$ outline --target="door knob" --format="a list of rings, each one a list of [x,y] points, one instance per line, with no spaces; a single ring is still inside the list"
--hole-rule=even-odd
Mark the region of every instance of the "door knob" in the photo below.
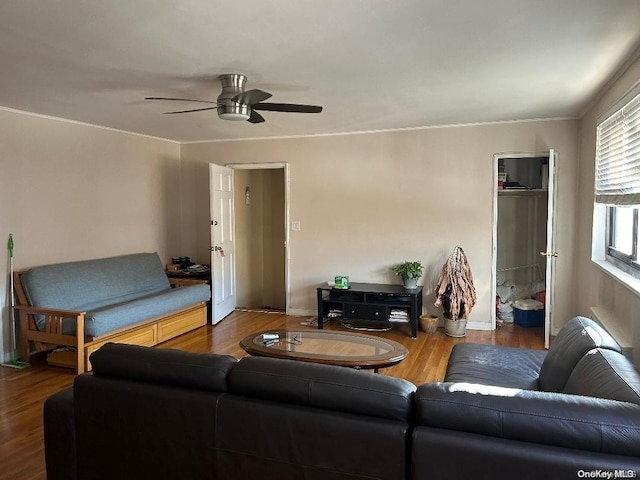
[[[556,252],[547,252],[541,251],[538,253],[542,256],[551,257],[558,257],[558,253]]]

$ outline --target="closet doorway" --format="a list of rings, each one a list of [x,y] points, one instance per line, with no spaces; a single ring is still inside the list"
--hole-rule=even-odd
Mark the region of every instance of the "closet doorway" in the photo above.
[[[288,239],[288,174],[287,164],[240,164],[228,165],[233,171],[235,246],[235,276],[236,308],[286,312],[288,303],[288,257],[287,253]]]
[[[496,308],[492,315],[494,328],[514,322],[514,301],[524,299],[536,299],[544,304],[545,345],[548,349],[553,310],[554,261],[557,254],[554,248],[556,154],[553,150],[542,154],[499,154],[494,156],[495,185],[494,206],[493,270]]]

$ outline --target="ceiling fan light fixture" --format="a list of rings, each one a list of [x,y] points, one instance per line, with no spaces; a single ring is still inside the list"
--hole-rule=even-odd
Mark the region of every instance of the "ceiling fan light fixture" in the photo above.
[[[226,120],[237,121],[245,121],[249,119],[250,115],[245,113],[225,112],[221,113],[219,113],[219,118]]]
[[[216,101],[179,98],[159,97],[145,97],[145,99],[152,100],[175,101],[185,101],[212,104],[216,106],[168,112],[165,114],[175,114],[197,112],[216,109],[220,119],[232,121],[247,121],[253,124],[263,123],[265,119],[259,114],[258,110],[299,113],[319,113],[323,110],[321,106],[283,103],[265,103],[273,94],[257,89],[245,91],[244,87],[247,80],[246,76],[239,74],[226,74],[218,77],[222,86],[222,90]]]

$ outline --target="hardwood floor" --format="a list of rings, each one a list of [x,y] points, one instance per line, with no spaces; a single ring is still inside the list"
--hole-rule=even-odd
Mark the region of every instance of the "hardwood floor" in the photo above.
[[[42,361],[34,360],[32,366],[23,370],[0,368],[0,480],[45,479],[42,419],[43,401],[51,394],[72,385],[74,374],[72,370],[46,366]],[[408,357],[398,365],[380,370],[381,374],[404,378],[418,385],[425,382],[442,380],[452,346],[461,342],[473,342],[539,349],[543,348],[543,329],[527,329],[511,325],[500,327],[495,331],[468,331],[466,337],[457,339],[446,336],[441,328],[429,335],[420,332],[415,340],[410,338],[408,326],[397,326],[389,332],[364,332],[394,340],[406,346],[409,351]],[[236,311],[214,327],[207,326],[166,342],[155,348],[175,348],[195,352],[209,352],[232,355],[239,358],[247,355],[238,344],[241,339],[255,331],[270,329],[294,329],[316,328],[300,325],[309,318],[288,316],[275,312]],[[344,329],[333,322],[326,322],[326,329]]]

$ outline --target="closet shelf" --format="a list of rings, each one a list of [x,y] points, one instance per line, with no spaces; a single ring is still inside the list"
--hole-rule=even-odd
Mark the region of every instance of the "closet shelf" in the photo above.
[[[507,196],[511,197],[516,196],[527,196],[546,195],[549,191],[545,189],[498,189],[498,196],[500,197]]]

